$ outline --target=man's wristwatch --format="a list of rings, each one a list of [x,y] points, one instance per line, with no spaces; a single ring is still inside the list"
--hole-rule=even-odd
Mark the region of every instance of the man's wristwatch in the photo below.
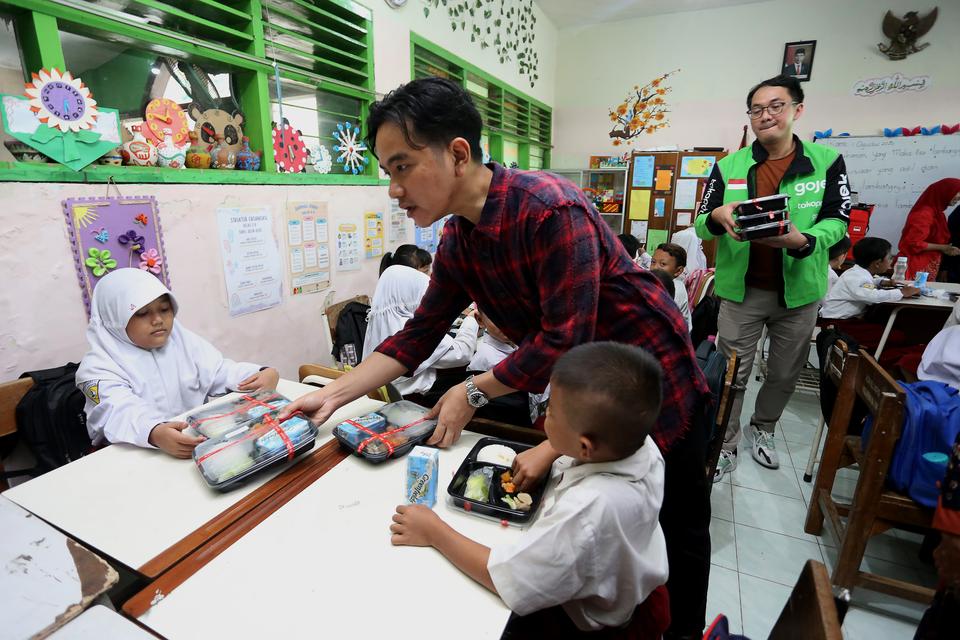
[[[479,409],[488,404],[489,400],[486,394],[479,389],[474,382],[474,376],[472,374],[466,378],[465,383],[468,403],[469,403],[471,407]]]

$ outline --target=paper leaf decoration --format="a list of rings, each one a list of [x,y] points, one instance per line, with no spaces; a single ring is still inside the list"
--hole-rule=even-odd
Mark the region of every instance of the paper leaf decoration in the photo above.
[[[361,173],[370,161],[363,153],[368,149],[359,139],[360,129],[348,122],[337,124],[337,129],[332,135],[340,143],[334,146],[334,150],[340,154],[337,158],[337,162],[343,163],[344,171],[355,175]]]
[[[308,151],[299,130],[293,129],[285,117],[280,126],[273,122],[273,144],[278,171],[288,173],[300,173],[305,172],[308,156]]]
[[[669,111],[665,97],[672,89],[663,83],[669,77],[680,70],[675,70],[659,76],[642,87],[636,84],[621,104],[609,110],[609,120],[614,123],[609,135],[614,145],[631,144],[636,137],[644,133],[651,134],[669,125],[666,115]]]

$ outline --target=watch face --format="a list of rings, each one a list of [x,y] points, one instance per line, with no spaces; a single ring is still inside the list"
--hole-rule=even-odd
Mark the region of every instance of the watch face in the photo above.
[[[43,105],[48,111],[64,121],[70,122],[80,120],[86,111],[86,102],[78,90],[70,84],[59,81],[45,83],[40,93],[40,99]]]
[[[185,113],[176,102],[166,98],[157,98],[148,103],[145,113],[146,126],[144,132],[145,137],[157,144],[161,143],[165,139],[166,130],[170,130],[174,145],[180,146],[187,143],[189,135],[188,122]]]

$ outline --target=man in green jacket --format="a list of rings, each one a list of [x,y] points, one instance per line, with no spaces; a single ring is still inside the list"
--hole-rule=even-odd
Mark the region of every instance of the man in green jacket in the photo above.
[[[845,235],[849,219],[850,193],[843,157],[830,146],[802,142],[792,131],[794,121],[802,115],[804,94],[798,79],[780,75],[753,86],[747,97],[748,114],[756,142],[717,162],[710,176],[696,220],[697,235],[706,240],[717,238],[715,290],[721,301],[718,324],[718,349],[728,358],[734,349],[740,356],[731,417],[714,481],[736,468],[743,397],[763,328],[767,327],[770,343],[766,376],[746,431],[754,459],[763,466],[777,469],[779,462],[774,439],[774,429],[792,393],[808,353],[819,305],[827,290],[828,249]],[[790,231],[784,235],[750,241],[741,240],[733,209],[743,200],[778,194],[789,195]]]

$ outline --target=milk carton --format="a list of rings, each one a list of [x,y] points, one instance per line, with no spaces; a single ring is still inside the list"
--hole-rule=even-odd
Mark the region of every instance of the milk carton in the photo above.
[[[439,453],[437,449],[420,446],[415,446],[407,458],[407,468],[405,494],[406,502],[413,504],[422,504],[431,508],[435,505],[437,498],[439,462]]]

